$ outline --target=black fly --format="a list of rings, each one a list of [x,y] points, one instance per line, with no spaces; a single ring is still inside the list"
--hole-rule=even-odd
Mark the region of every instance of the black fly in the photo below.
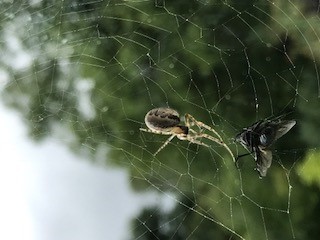
[[[270,149],[271,145],[278,139],[284,135],[296,124],[296,120],[283,120],[279,117],[274,119],[268,120],[261,120],[255,123],[249,127],[243,129],[243,131],[236,136],[235,140],[237,141],[251,152],[247,154],[240,155],[236,158],[236,162],[242,157],[253,153],[256,164],[256,170],[259,172],[260,178],[266,176],[268,168],[271,166],[272,160],[272,152]]]

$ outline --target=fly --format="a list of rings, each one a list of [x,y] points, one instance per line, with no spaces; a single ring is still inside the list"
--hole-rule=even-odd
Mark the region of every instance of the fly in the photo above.
[[[243,131],[236,136],[235,140],[238,142],[250,151],[250,153],[239,155],[236,159],[236,163],[242,157],[253,153],[256,164],[255,170],[259,171],[260,178],[266,176],[268,168],[271,166],[272,160],[272,152],[270,148],[273,143],[278,139],[284,135],[296,124],[296,120],[283,120],[279,117],[274,119],[268,120],[261,120],[248,127],[243,129]]]

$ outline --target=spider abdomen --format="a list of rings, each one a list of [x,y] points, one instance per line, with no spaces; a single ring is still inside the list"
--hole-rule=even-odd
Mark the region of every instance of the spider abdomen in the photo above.
[[[151,110],[146,114],[145,118],[145,122],[148,128],[152,130],[164,132],[168,132],[172,131],[173,128],[178,126],[180,122],[180,119],[179,114],[177,111],[170,108],[156,108]]]

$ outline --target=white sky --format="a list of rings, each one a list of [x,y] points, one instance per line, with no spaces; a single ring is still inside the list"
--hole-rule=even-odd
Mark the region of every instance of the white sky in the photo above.
[[[84,240],[92,239],[97,240],[118,240],[130,238],[130,219],[138,214],[142,206],[150,205],[161,200],[164,205],[168,205],[168,199],[161,199],[155,194],[149,194],[139,195],[130,190],[127,173],[120,169],[108,169],[91,163],[87,160],[74,156],[63,146],[59,142],[49,139],[42,143],[35,143],[27,138],[27,130],[17,113],[7,109],[0,103],[0,189],[1,193],[0,202],[0,239],[11,240]]]

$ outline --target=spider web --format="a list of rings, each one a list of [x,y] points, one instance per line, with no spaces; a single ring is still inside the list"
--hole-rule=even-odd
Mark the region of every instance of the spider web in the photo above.
[[[145,210],[132,221],[131,239],[315,239],[319,234],[319,217],[315,214],[319,206],[319,136],[319,101],[320,93],[319,60],[320,26],[318,1],[256,1],[160,1],[60,1],[2,1],[1,6],[1,62],[0,71],[3,100],[23,113],[30,129],[30,136],[39,141],[49,134],[76,151],[86,154],[88,160],[105,159],[104,163],[128,168],[132,186],[138,191],[158,191],[175,203],[175,208],[166,211],[160,206]],[[144,116],[151,108],[170,107],[177,110],[182,116],[187,113],[218,131],[235,155],[246,153],[244,149],[233,141],[236,134],[258,120],[286,113],[289,119],[296,119],[297,125],[276,143],[273,152],[273,163],[265,178],[259,179],[253,159],[249,156],[241,160],[240,169],[236,168],[229,153],[222,147],[214,143],[208,148],[174,138],[158,155],[152,156],[168,137],[139,131],[144,126]]]

